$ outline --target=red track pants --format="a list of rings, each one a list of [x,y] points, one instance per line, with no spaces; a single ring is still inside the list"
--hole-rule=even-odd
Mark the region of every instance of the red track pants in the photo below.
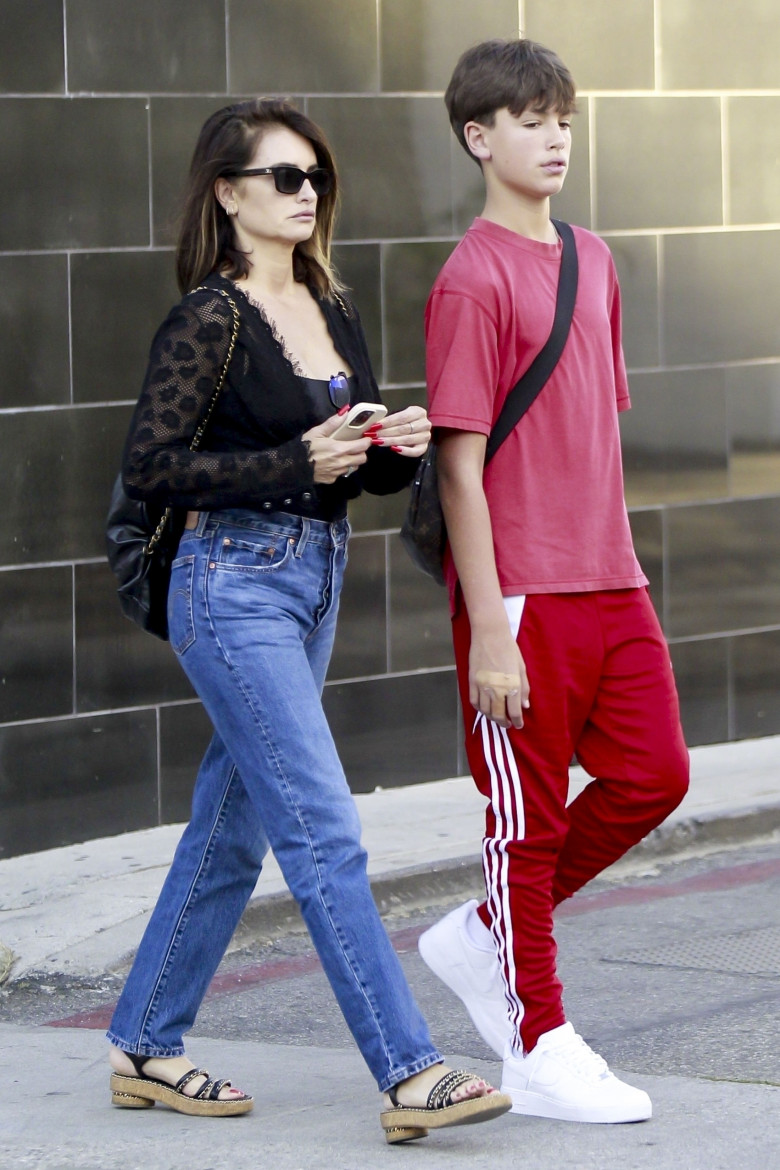
[[[469,765],[478,788],[487,800],[483,860],[487,897],[479,912],[495,939],[505,979],[511,1015],[526,1051],[533,1049],[540,1035],[565,1022],[553,934],[553,910],[658,825],[681,802],[688,785],[689,760],[683,738],[669,653],[646,588],[586,593],[529,595],[525,600],[517,639],[530,681],[530,704],[522,730],[505,729],[475,712],[469,701],[468,674],[470,626],[462,600],[452,621]],[[573,754],[593,780],[567,809],[569,767]]]

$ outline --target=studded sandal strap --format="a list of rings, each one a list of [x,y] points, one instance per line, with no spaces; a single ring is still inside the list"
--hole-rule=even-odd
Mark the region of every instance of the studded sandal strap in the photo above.
[[[433,1087],[428,1097],[427,1108],[434,1110],[442,1109],[453,1104],[452,1093],[460,1086],[475,1079],[473,1073],[469,1073],[462,1070],[451,1070],[440,1079]]]
[[[207,1071],[201,1069],[193,1068],[187,1072],[177,1081],[173,1087],[174,1091],[182,1093],[187,1085],[196,1078],[202,1076],[208,1079],[209,1075]],[[200,1091],[194,1096],[200,1097]]]

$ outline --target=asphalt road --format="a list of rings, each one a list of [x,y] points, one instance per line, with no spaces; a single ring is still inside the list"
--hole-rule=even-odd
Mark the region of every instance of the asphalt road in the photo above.
[[[780,858],[775,844],[668,863],[618,886],[607,880],[567,904],[559,918],[557,933],[567,1015],[590,1044],[620,1070],[780,1084]],[[351,1049],[352,1042],[306,934],[290,934],[273,939],[252,940],[225,959],[193,1032],[189,1050],[197,1057],[197,1036],[288,1045]],[[450,905],[393,914],[385,921],[439,1048],[487,1061],[494,1058],[474,1030],[463,1008],[426,968],[416,952],[417,935]],[[99,1029],[105,1025],[122,979],[122,972],[92,980],[23,980],[0,992],[0,1020],[11,1023],[58,1024]]]

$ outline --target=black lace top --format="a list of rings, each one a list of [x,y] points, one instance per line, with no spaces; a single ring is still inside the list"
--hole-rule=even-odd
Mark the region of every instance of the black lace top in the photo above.
[[[153,340],[147,373],[125,445],[122,468],[126,491],[130,497],[203,511],[234,507],[291,512],[330,521],[346,514],[346,501],[365,489],[375,494],[389,494],[409,484],[418,462],[381,447],[369,448],[367,462],[353,474],[330,485],[316,484],[302,433],[328,417],[316,405],[283,345],[259,307],[229,280],[214,274],[203,283],[208,287],[188,294],[172,309]],[[380,401],[357,311],[317,298],[336,350],[354,372],[353,401]],[[227,290],[239,308],[240,331],[227,376],[200,449],[192,453],[188,447],[207,410],[228,351],[234,321],[229,303],[214,288]]]

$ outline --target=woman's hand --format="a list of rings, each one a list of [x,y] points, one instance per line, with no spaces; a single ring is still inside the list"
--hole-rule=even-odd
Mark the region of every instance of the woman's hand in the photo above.
[[[376,437],[375,444],[391,448],[399,454],[410,457],[421,457],[425,452],[431,440],[431,425],[424,408],[414,405],[393,414],[387,415],[374,431]]]
[[[314,468],[313,478],[315,483],[333,484],[340,476],[347,476],[366,462],[366,452],[371,445],[372,440],[369,436],[347,440],[337,440],[330,437],[342,422],[345,411],[332,416],[303,434],[302,439],[308,446],[309,458]]]

